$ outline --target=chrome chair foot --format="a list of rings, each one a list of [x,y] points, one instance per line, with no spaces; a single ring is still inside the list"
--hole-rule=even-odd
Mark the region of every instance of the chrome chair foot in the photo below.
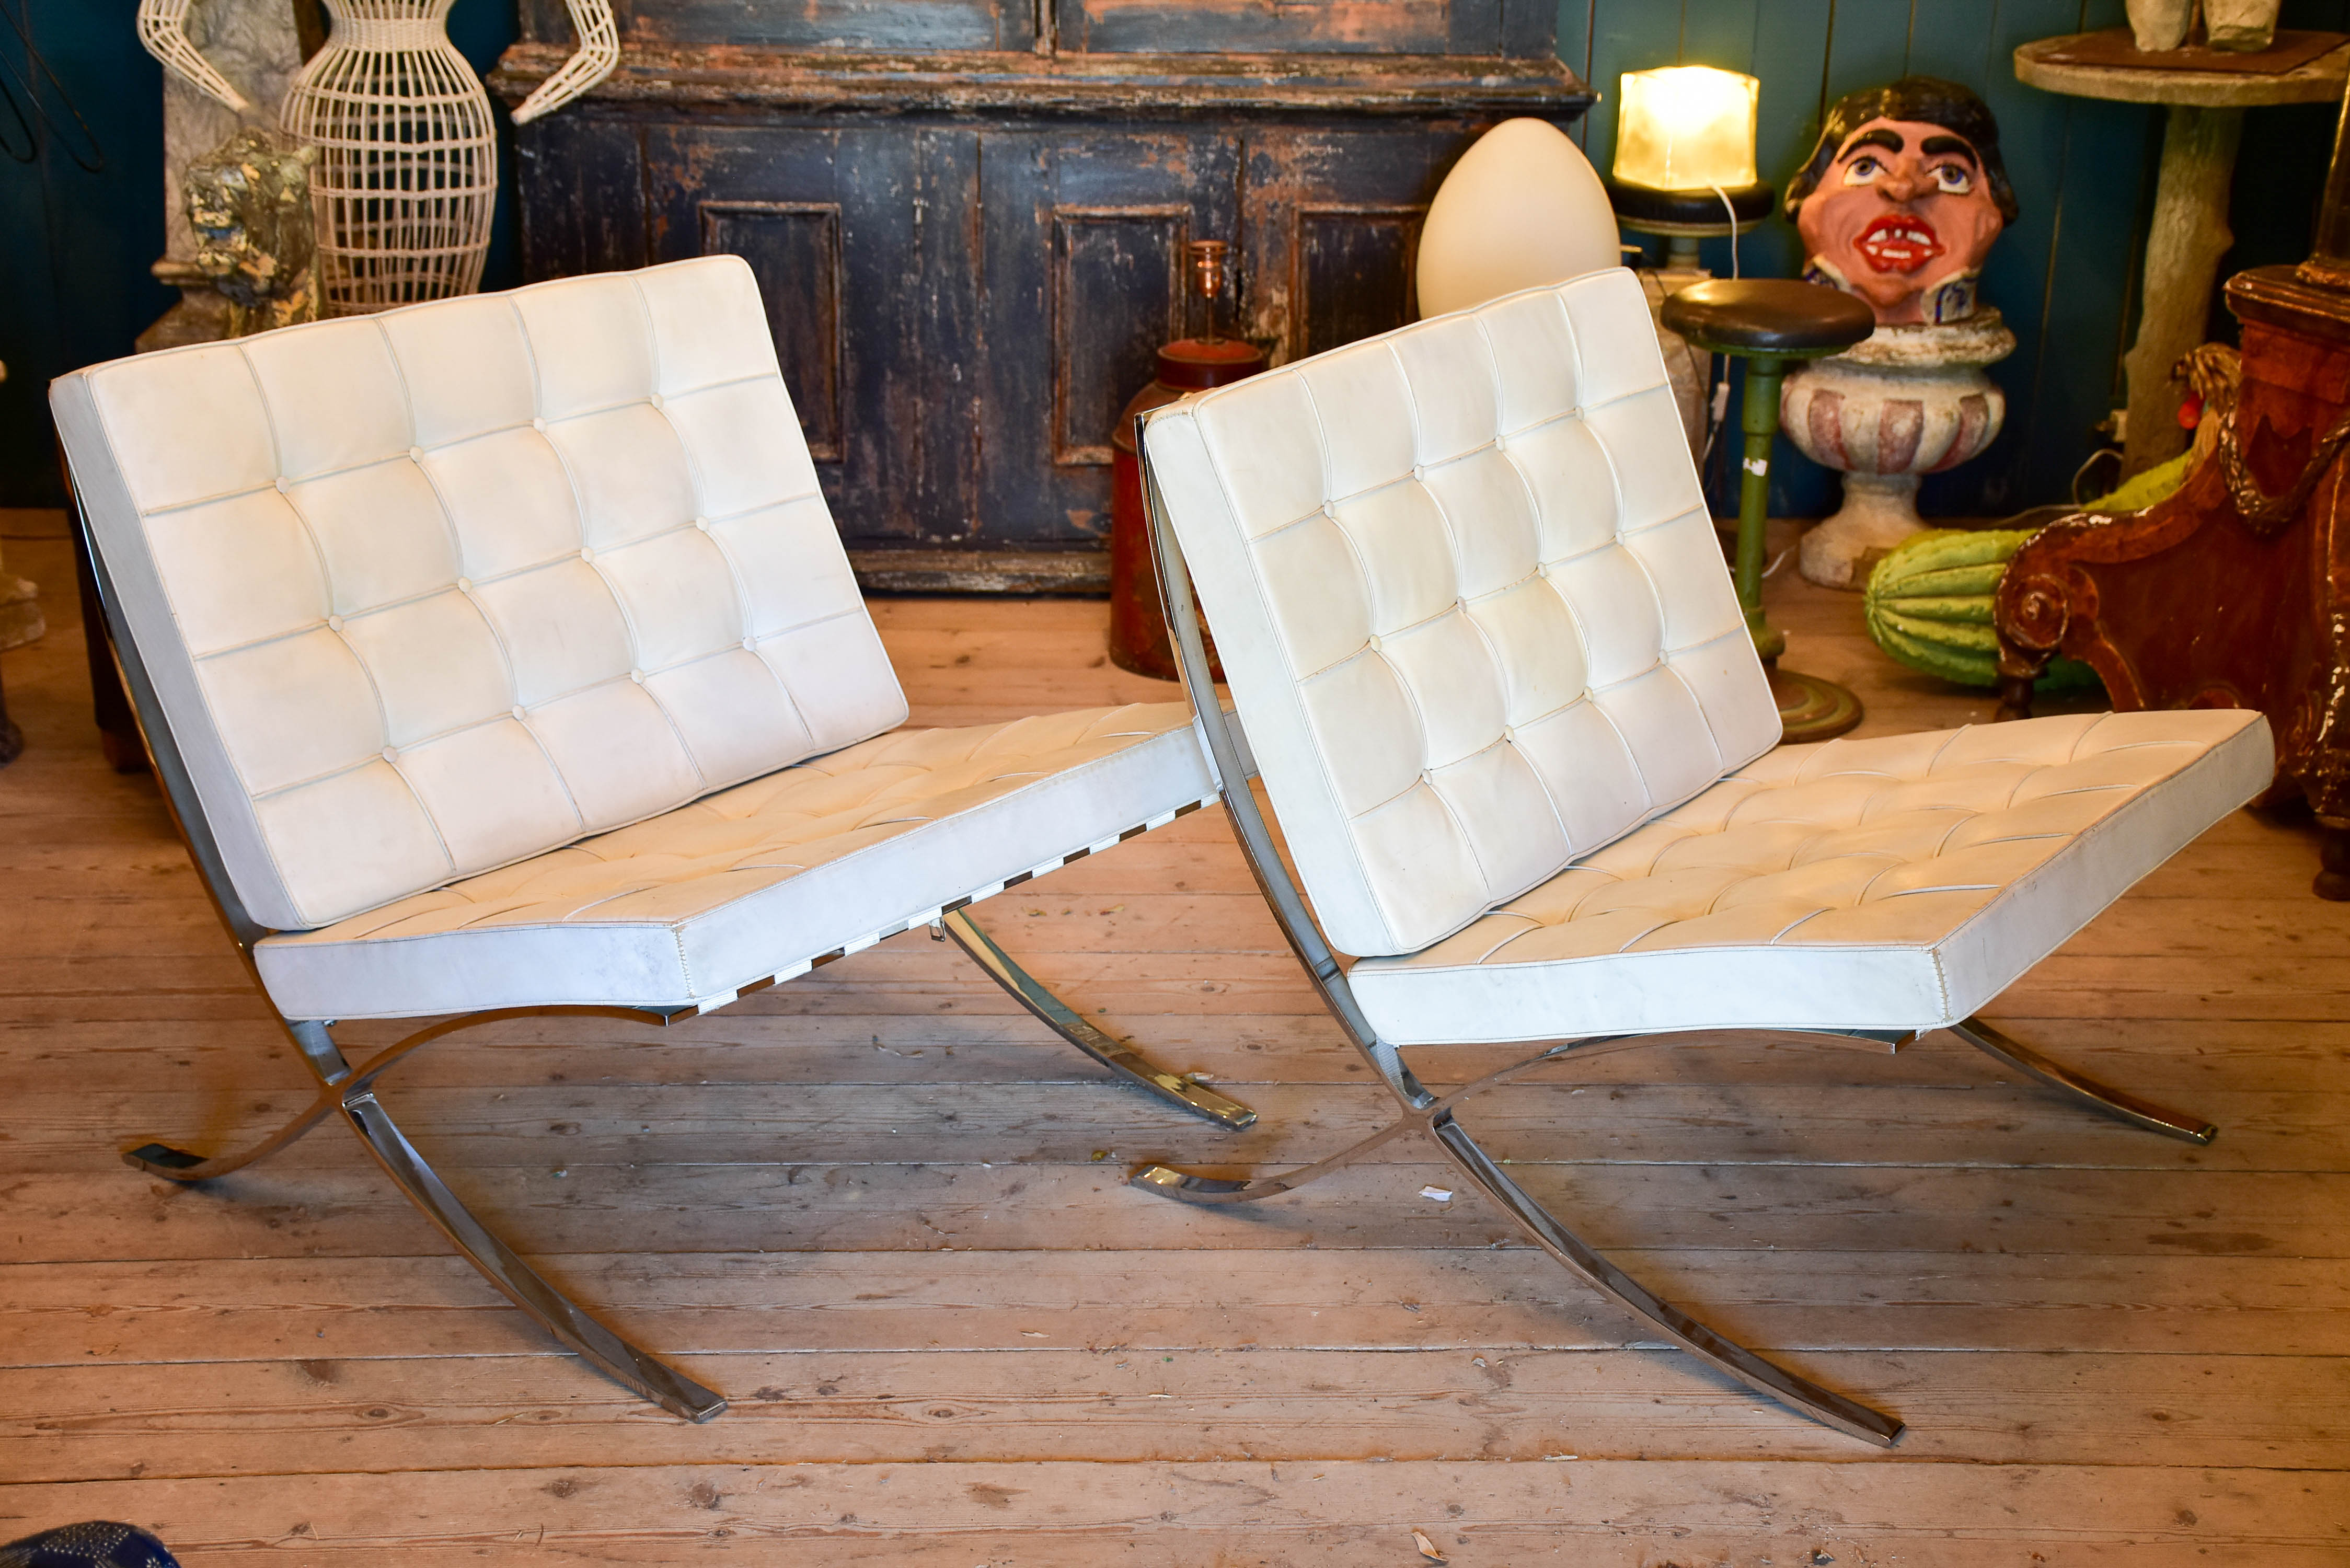
[[[1403,1133],[1427,1129],[1434,1119],[1467,1099],[1573,1056],[1577,1065],[1595,1057],[1650,1044],[1645,1035],[1584,1037],[1562,1042],[1439,1097],[1409,1079],[1409,1105],[1399,1118],[1339,1153],[1323,1160],[1285,1172],[1243,1179],[1215,1178],[1155,1164],[1138,1168],[1128,1176],[1129,1185],[1174,1199],[1205,1206],[1253,1202],[1295,1190],[1345,1168]]]
[[[677,1415],[698,1423],[726,1409],[726,1398],[658,1361],[606,1328],[537,1274],[463,1207],[405,1137],[370,1088],[344,1096],[340,1108],[386,1172],[411,1199],[492,1283],[538,1322],[558,1341],[614,1381]]]
[[[322,1021],[285,1021],[287,1033],[320,1086],[312,1105],[267,1138],[238,1155],[208,1158],[160,1143],[149,1143],[124,1153],[127,1164],[167,1179],[192,1184],[228,1173],[285,1147],[316,1127],[330,1112],[339,1112],[400,1189],[490,1282],[562,1344],[621,1386],[689,1420],[704,1421],[727,1407],[723,1397],[671,1369],[612,1333],[537,1274],[463,1206],[403,1134],[374,1094],[375,1080],[408,1054],[452,1032],[500,1019],[555,1012],[668,1019],[667,1012],[599,1006],[509,1009],[448,1018],[417,1031],[353,1068]]]
[[[147,1174],[188,1185],[217,1179],[267,1158],[298,1140],[340,1107],[346,1096],[369,1085],[403,1057],[449,1033],[484,1023],[547,1012],[619,1017],[667,1016],[644,1010],[597,1006],[559,1009],[518,1008],[462,1015],[434,1023],[382,1049],[354,1070],[345,1059],[324,1022],[286,1020],[283,1025],[320,1085],[313,1103],[270,1136],[236,1155],[206,1158],[155,1140],[122,1152],[123,1162]]]
[[[1176,1200],[1206,1206],[1248,1203],[1290,1192],[1348,1166],[1374,1149],[1423,1125],[1424,1117],[1407,1115],[1335,1156],[1289,1171],[1243,1179],[1213,1178],[1157,1164],[1140,1167],[1128,1175],[1128,1185]]]
[[[1538,1246],[1603,1295],[1659,1331],[1666,1338],[1751,1388],[1834,1429],[1880,1447],[1892,1448],[1905,1429],[1901,1421],[1823,1387],[1742,1347],[1655,1296],[1562,1225],[1486,1155],[1448,1111],[1432,1119],[1429,1131],[1469,1181],[1503,1209]]]
[[[2154,1133],[2208,1147],[2218,1136],[2219,1127],[2200,1117],[2171,1110],[2076,1072],[2020,1043],[1978,1016],[1950,1026],[1952,1033],[1987,1054],[2102,1113]]]
[[[1343,1152],[1292,1171],[1246,1179],[1216,1179],[1160,1165],[1145,1166],[1131,1173],[1128,1184],[1175,1200],[1204,1206],[1247,1203],[1286,1193],[1354,1163],[1366,1154],[1408,1132],[1425,1132],[1477,1189],[1494,1201],[1543,1250],[1600,1293],[1659,1331],[1664,1337],[1744,1385],[1827,1427],[1880,1447],[1892,1447],[1904,1430],[1902,1422],[1807,1380],[1737,1345],[1648,1292],[1565,1228],[1486,1156],[1451,1113],[1459,1102],[1578,1050],[1594,1056],[1643,1043],[1624,1038],[1575,1043],[1558,1047],[1414,1109]]]
[[[1258,1113],[1190,1079],[1158,1068],[1126,1044],[1089,1023],[1001,949],[961,909],[942,915],[938,926],[1015,1001],[1065,1040],[1127,1082],[1174,1106],[1234,1131],[1246,1128],[1255,1123]]]
[[[270,1156],[298,1140],[315,1127],[338,1104],[336,1095],[326,1094],[275,1133],[238,1154],[208,1158],[153,1141],[122,1152],[124,1163],[144,1173],[182,1184],[194,1184],[222,1177]]]

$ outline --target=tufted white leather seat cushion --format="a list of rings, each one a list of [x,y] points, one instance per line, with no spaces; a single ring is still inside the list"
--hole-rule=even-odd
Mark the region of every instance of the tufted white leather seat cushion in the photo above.
[[[309,931],[264,939],[255,957],[273,998],[289,1017],[400,1016],[560,1002],[712,1005],[758,981],[788,977],[831,950],[854,950],[935,917],[942,906],[997,891],[1006,881],[1049,870],[1215,794],[1184,703],[1066,712],[978,728],[899,731],[737,786],[648,821]]]
[[[2270,782],[2273,741],[2260,713],[2228,710],[2074,716],[1776,750],[1449,938],[1410,956],[1366,960],[1350,971],[1355,994],[1383,1038],[1399,1044],[1542,1039],[1722,1027],[1933,1028],[1970,1017],[2139,878]]]
[[[720,256],[340,319],[107,363],[58,379],[51,398],[86,513],[240,899],[264,926],[305,929],[627,824],[902,723],[906,707],[835,533],[779,372],[757,287],[742,260]]]

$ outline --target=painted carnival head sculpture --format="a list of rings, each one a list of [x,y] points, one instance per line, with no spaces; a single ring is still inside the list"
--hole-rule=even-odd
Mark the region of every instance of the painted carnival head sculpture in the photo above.
[[[1789,184],[1784,204],[1806,247],[1806,277],[1857,296],[1870,304],[1880,325],[1937,324],[1962,319],[1975,312],[1977,278],[1988,250],[2019,209],[2000,153],[1997,126],[1982,99],[1963,86],[1932,78],[1908,76],[1888,86],[1849,94],[1833,106],[1811,156]]]

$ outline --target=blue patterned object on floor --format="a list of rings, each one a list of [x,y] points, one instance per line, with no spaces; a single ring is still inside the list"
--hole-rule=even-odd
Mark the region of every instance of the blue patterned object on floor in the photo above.
[[[65,1526],[0,1546],[0,1568],[180,1568],[176,1560],[158,1538],[131,1525],[95,1521]]]

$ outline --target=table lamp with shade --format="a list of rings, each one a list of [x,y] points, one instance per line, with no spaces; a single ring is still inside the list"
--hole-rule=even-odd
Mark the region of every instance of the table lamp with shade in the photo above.
[[[1616,152],[1607,190],[1622,228],[1635,233],[1660,234],[1668,240],[1667,270],[1698,269],[1698,242],[1701,237],[1746,233],[1760,224],[1773,211],[1773,188],[1758,178],[1754,148],[1760,83],[1752,77],[1709,67],[1684,65],[1622,74]]]

